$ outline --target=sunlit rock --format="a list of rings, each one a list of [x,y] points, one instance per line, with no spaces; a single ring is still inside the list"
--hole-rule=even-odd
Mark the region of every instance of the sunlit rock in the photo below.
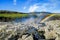
[[[23,35],[22,38],[24,40],[33,40],[33,36],[31,35],[27,37],[27,35]]]

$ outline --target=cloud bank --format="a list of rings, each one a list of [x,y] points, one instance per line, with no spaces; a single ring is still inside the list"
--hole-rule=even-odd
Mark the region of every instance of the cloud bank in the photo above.
[[[48,0],[48,2],[42,2],[36,3],[32,5],[29,6],[28,11],[29,12],[39,11],[40,13],[40,11],[53,12],[60,12],[60,5],[59,7],[60,3],[60,0]],[[29,4],[29,2],[26,3]],[[37,1],[38,1],[39,0],[37,0]],[[26,5],[26,7],[27,7],[27,6]]]

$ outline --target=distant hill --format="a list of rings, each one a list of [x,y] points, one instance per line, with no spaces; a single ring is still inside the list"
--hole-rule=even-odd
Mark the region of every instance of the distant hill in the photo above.
[[[40,13],[47,14],[52,14],[49,12],[31,12],[29,13],[40,14]]]
[[[20,13],[21,15],[22,12],[11,11],[5,10],[0,10],[0,14],[6,14],[4,13],[10,14],[8,13],[12,14],[10,13],[17,13],[15,14]],[[24,14],[24,13],[23,12],[23,14]]]

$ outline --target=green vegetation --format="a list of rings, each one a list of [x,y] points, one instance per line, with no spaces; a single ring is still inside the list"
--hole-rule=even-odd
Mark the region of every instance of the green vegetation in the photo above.
[[[11,13],[13,14],[0,14],[0,17],[4,17],[15,18],[27,17],[29,15],[27,14],[17,14]]]
[[[25,17],[25,18],[30,16],[28,15],[30,14],[18,12],[11,11],[1,10],[0,13],[0,21],[5,22],[12,21],[16,19],[17,18],[21,18]]]
[[[0,17],[4,17],[11,18],[18,18],[30,16],[26,13],[16,12],[12,11],[0,10]]]
[[[60,14],[57,14],[53,17],[60,17]]]
[[[54,17],[53,15],[54,19],[59,19],[60,21],[60,14],[56,14]]]

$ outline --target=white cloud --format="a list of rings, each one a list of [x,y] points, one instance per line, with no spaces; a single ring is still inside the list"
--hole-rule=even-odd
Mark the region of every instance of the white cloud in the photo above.
[[[13,4],[16,5],[16,0],[13,0]]]
[[[32,0],[28,0],[23,4],[26,5],[22,8],[24,9],[28,8],[26,6],[30,4]]]
[[[40,11],[38,12],[43,11],[50,12],[54,12],[56,10],[57,4],[55,3],[50,4],[52,3],[41,3],[43,4],[39,3],[41,4],[38,3],[36,4],[35,4],[31,6],[30,6],[28,10],[30,11],[28,12]]]
[[[34,12],[38,7],[39,9],[39,6],[35,4],[35,5],[29,7],[29,12]]]
[[[26,7],[23,7],[23,9],[26,9]]]
[[[59,4],[60,6],[60,1],[58,0],[47,0],[50,2],[39,3],[35,3],[37,4],[32,5],[28,8],[28,12],[40,11],[39,12],[41,11],[52,12],[60,12],[60,8]],[[27,4],[29,4],[31,1],[31,0],[30,1],[30,2],[28,0]],[[24,7],[24,9],[25,9],[25,8]]]
[[[60,10],[54,10],[53,13],[60,13]]]
[[[42,11],[51,11],[55,9],[56,8],[56,4],[44,3],[41,5],[40,6],[39,10]]]

